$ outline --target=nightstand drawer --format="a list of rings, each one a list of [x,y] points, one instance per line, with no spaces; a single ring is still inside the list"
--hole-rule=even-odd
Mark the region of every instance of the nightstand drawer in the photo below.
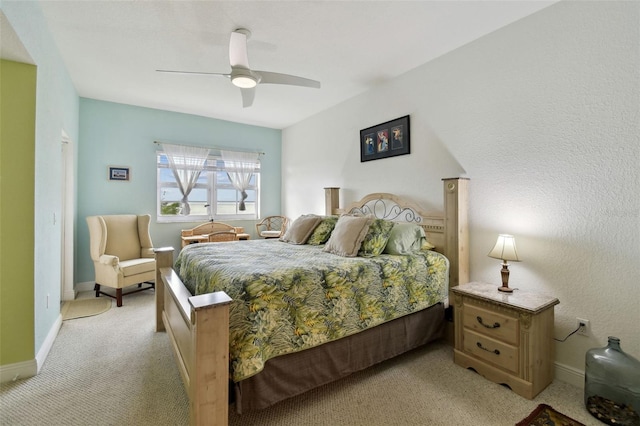
[[[465,329],[463,335],[464,343],[463,347],[464,351],[484,360],[498,367],[505,369],[514,373],[518,373],[518,351],[517,347],[509,345],[481,334]]]
[[[463,321],[463,326],[476,332],[482,334],[495,338],[514,345],[518,345],[518,321],[517,317],[511,317],[507,315],[484,309],[475,305],[465,303]]]

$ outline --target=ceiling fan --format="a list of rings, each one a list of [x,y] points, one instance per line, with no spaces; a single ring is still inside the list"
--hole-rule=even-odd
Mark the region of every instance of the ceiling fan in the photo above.
[[[318,81],[291,75],[266,71],[252,70],[249,66],[247,51],[247,41],[252,34],[249,30],[242,28],[238,28],[231,33],[229,49],[229,53],[231,69],[230,73],[195,72],[189,71],[159,70],[155,71],[166,73],[201,75],[218,75],[230,78],[232,83],[236,86],[240,88],[244,107],[252,106],[255,95],[255,89],[258,84],[282,84],[316,88],[320,88],[320,82]]]

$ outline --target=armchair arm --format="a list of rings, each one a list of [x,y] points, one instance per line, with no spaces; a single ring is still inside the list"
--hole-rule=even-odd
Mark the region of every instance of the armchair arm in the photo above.
[[[155,257],[154,248],[152,247],[142,247],[141,250],[141,257],[146,258],[153,258]]]
[[[267,225],[265,223],[267,220],[267,218],[263,218],[261,221],[255,224],[257,235],[260,236],[261,231],[268,229]]]
[[[116,267],[119,263],[119,259],[117,256],[109,255],[108,255],[104,254],[106,255],[101,255],[99,258],[99,263],[101,264],[108,265]]]

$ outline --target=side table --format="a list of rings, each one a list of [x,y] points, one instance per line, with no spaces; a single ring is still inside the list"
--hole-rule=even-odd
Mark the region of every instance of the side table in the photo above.
[[[554,306],[559,303],[558,299],[532,292],[516,290],[512,293],[505,293],[497,291],[498,285],[475,282],[452,287],[454,302],[455,343],[454,358],[455,363],[466,368],[471,368],[486,378],[494,382],[508,385],[513,391],[526,398],[532,399],[552,382],[554,373],[554,345],[553,341],[554,319]]]

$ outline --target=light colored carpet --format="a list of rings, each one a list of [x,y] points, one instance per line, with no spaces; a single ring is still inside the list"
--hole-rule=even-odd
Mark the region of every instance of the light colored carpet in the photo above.
[[[123,307],[111,309],[103,314],[64,322],[47,360],[38,376],[2,385],[0,389],[0,425],[188,425],[188,401],[171,353],[167,334],[154,332],[154,292],[134,293],[125,298]],[[539,403],[545,403],[588,426],[601,425],[584,408],[581,390],[561,382],[555,382],[533,400],[526,400],[503,386],[491,383],[472,371],[463,369],[453,363],[452,348],[442,342],[417,350],[261,411],[251,412],[238,416],[231,407],[229,421],[232,426],[265,425],[301,426],[308,425],[390,426],[433,425],[511,426],[525,418]]]
[[[83,299],[79,299],[64,302],[63,306],[61,310],[62,320],[67,320],[97,315],[101,314],[109,310],[112,306],[112,302],[110,298],[100,297],[102,298]]]

